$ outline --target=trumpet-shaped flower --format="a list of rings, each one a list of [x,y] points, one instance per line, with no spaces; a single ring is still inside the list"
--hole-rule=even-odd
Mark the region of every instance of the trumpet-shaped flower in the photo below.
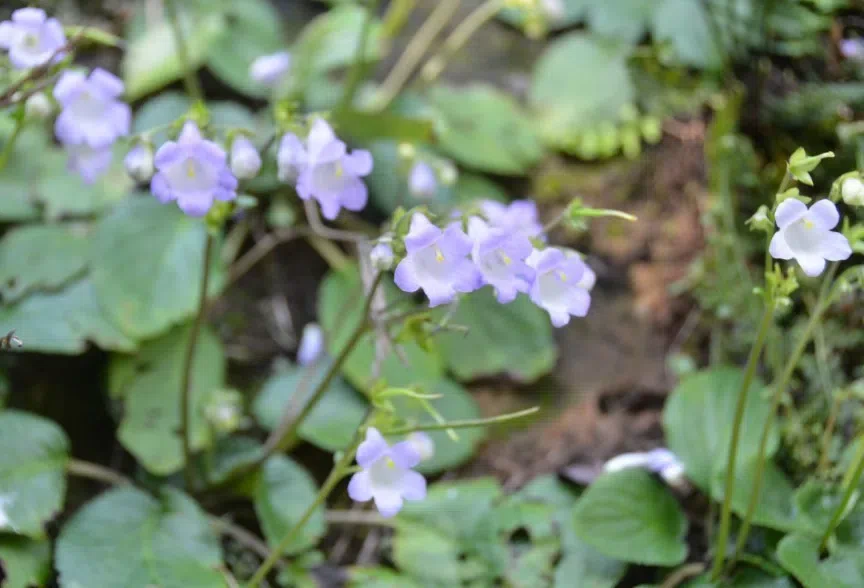
[[[353,501],[363,502],[373,499],[381,516],[392,517],[400,511],[403,505],[403,500],[415,501],[424,499],[426,495],[426,480],[422,475],[412,470],[421,460],[421,456],[410,442],[404,441],[390,446],[377,429],[370,427],[367,431],[365,440],[358,447],[356,460],[361,470],[353,475],[349,483],[348,492]]]
[[[778,206],[775,213],[775,220],[779,229],[772,238],[769,249],[770,254],[777,259],[795,259],[799,264],[806,275],[813,277],[820,275],[825,267],[827,261],[838,261],[847,259],[852,252],[849,242],[841,233],[830,230],[839,223],[839,214],[835,205],[829,200],[821,200],[815,203],[808,209],[804,203],[795,199],[787,199]]]
[[[257,83],[267,86],[274,86],[283,80],[290,70],[291,62],[291,55],[287,52],[278,52],[273,54],[260,56],[253,61],[250,67],[250,77]]]
[[[438,187],[438,181],[434,170],[427,162],[419,161],[413,165],[409,174],[409,190],[412,196],[423,199],[427,199],[434,196]]]
[[[119,78],[100,68],[96,68],[87,76],[80,72],[63,72],[54,89],[54,96],[63,109],[55,121],[55,132],[58,139],[66,145],[85,144],[95,149],[106,147],[114,142],[117,138],[129,134],[131,121],[131,111],[129,106],[117,99],[124,91],[124,84]]]
[[[203,216],[208,212],[215,200],[228,201],[235,199],[238,182],[229,169],[225,151],[215,143],[203,138],[195,122],[187,121],[177,141],[168,141],[160,147],[155,156],[155,164],[157,171],[151,182],[151,191],[158,200],[164,203],[176,200],[182,211],[191,216]]]
[[[528,292],[533,279],[534,270],[524,262],[534,250],[529,238],[519,233],[510,233],[501,229],[490,228],[486,222],[476,217],[471,217],[468,223],[468,235],[473,240],[472,258],[482,277],[484,283],[493,286],[499,303],[508,303],[513,301],[519,292]]]
[[[46,13],[40,9],[27,7],[15,10],[10,21],[0,22],[0,48],[8,50],[11,63],[16,69],[26,69],[43,65],[53,58],[56,62],[63,57],[62,52],[58,52],[66,43],[66,38],[62,26],[56,18],[47,18]]]
[[[548,312],[554,327],[561,327],[569,323],[571,316],[584,317],[587,313],[591,301],[590,296],[582,281],[585,276],[585,263],[577,256],[568,256],[559,249],[549,248],[540,251],[535,250],[527,260],[527,264],[535,269],[536,275],[530,290],[530,296],[533,302]]]
[[[434,225],[422,213],[415,213],[412,218],[409,232],[404,239],[407,255],[397,266],[394,275],[396,285],[405,292],[415,292],[421,288],[429,299],[430,307],[451,302],[459,292],[464,293],[477,289],[482,283],[480,273],[469,258],[472,248],[472,241],[462,230],[458,223],[452,223],[443,230]]]
[[[85,144],[67,146],[66,150],[69,156],[67,164],[69,170],[78,173],[87,184],[92,184],[103,174],[107,171],[111,164],[113,156],[111,146],[99,148],[93,148]]]
[[[513,201],[509,205],[496,201],[486,200],[481,203],[481,210],[492,226],[514,233],[520,234],[530,238],[542,236],[543,228],[539,220],[536,204],[530,200],[521,200]]]
[[[368,190],[361,178],[371,173],[373,165],[371,153],[365,150],[358,150],[348,153],[346,144],[337,138],[329,124],[322,119],[317,119],[313,125],[307,140],[306,155],[306,164],[302,168],[297,181],[297,192],[302,200],[314,199],[319,202],[323,216],[329,220],[335,219],[342,207],[352,211],[358,211],[364,208],[368,199]]]

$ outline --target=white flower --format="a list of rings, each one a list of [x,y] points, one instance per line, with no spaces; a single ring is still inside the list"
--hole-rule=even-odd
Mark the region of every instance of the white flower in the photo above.
[[[854,206],[864,206],[864,182],[857,178],[852,177],[843,181],[841,188],[841,194],[844,201],[848,204]]]
[[[795,258],[806,275],[813,277],[820,275],[825,268],[826,260],[833,261],[845,260],[851,255],[852,251],[847,239],[841,234],[831,230],[839,223],[839,214],[834,204],[829,200],[819,200],[808,209],[806,205],[798,200],[789,198],[780,204],[775,213],[775,220],[779,229],[770,242],[769,252],[774,258],[786,260]]]

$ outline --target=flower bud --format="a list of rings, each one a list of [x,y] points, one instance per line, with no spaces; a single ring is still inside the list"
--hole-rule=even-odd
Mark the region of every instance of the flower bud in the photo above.
[[[439,168],[439,175],[442,184],[446,186],[453,186],[457,182],[459,175],[457,167],[451,161],[444,161]]]
[[[280,83],[289,72],[291,65],[291,55],[286,52],[279,52],[274,54],[261,56],[255,59],[251,65],[250,70],[250,77],[257,83],[267,86],[274,86]]]
[[[53,111],[53,104],[45,93],[39,92],[29,97],[25,103],[25,116],[30,119],[44,119],[50,116]]]
[[[233,141],[231,147],[231,170],[237,179],[242,180],[250,179],[256,176],[260,170],[262,163],[261,157],[256,149],[249,139],[243,136],[237,136]]]
[[[415,449],[420,456],[421,461],[426,461],[434,456],[435,450],[435,444],[431,437],[425,433],[420,431],[416,431],[411,433],[406,437],[406,441]]]
[[[304,366],[315,362],[322,354],[324,350],[323,331],[317,323],[309,323],[304,327],[297,353],[297,363]]]
[[[374,268],[380,271],[386,271],[392,268],[394,261],[394,253],[389,243],[384,242],[380,242],[372,248],[370,255],[371,261]]]
[[[841,193],[843,201],[846,203],[853,206],[864,206],[864,182],[860,179],[852,177],[843,181],[841,189]]]
[[[152,150],[149,145],[140,142],[129,151],[124,160],[124,166],[129,176],[138,183],[145,183],[149,181],[154,174],[154,158]]]
[[[423,199],[427,199],[433,197],[437,191],[438,181],[434,170],[427,162],[419,161],[414,164],[409,175],[409,190],[412,196]]]

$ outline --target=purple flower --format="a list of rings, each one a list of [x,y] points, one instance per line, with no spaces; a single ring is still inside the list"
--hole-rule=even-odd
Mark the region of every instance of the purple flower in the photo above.
[[[286,133],[281,140],[277,155],[278,177],[280,181],[288,183],[295,182],[306,164],[307,160],[307,156],[305,148],[301,140],[294,133]]]
[[[249,139],[241,135],[236,137],[231,144],[231,156],[230,160],[231,170],[237,179],[251,179],[257,175],[262,165],[262,160],[257,150]]]
[[[560,249],[548,248],[541,251],[534,251],[526,262],[536,270],[536,276],[530,290],[530,296],[533,302],[548,312],[554,327],[561,327],[569,323],[571,316],[584,317],[590,305],[590,294],[580,283],[584,276],[585,264],[576,255],[568,257]]]
[[[251,65],[250,70],[250,77],[257,83],[267,86],[273,86],[277,84],[286,76],[290,69],[291,63],[291,55],[287,52],[278,52],[273,54],[261,56],[255,59]]]
[[[313,198],[319,202],[323,216],[329,220],[335,219],[342,207],[355,212],[361,210],[366,206],[368,196],[367,187],[360,178],[369,174],[374,166],[370,152],[365,150],[357,150],[349,154],[345,143],[337,138],[329,124],[322,119],[317,119],[313,125],[307,141],[307,160],[299,175],[297,183],[297,192],[301,199],[306,200]]]
[[[67,145],[66,150],[69,156],[67,165],[69,170],[80,174],[85,183],[90,184],[94,183],[110,167],[112,160],[112,150],[110,145],[108,146],[96,149],[84,144],[78,145]]]
[[[159,148],[155,156],[155,164],[157,171],[151,182],[151,191],[159,201],[165,203],[176,200],[182,211],[191,216],[203,216],[208,212],[215,200],[228,201],[235,199],[238,182],[227,166],[227,157],[225,151],[215,143],[203,138],[195,122],[187,121],[177,141],[168,141]]]
[[[128,175],[137,182],[142,183],[147,182],[151,180],[155,170],[154,165],[154,157],[151,146],[140,142],[130,150],[124,159],[124,165]]]
[[[477,217],[471,217],[468,224],[468,235],[473,241],[472,258],[482,277],[484,283],[493,286],[499,303],[508,303],[513,301],[519,292],[527,292],[533,280],[534,270],[524,262],[533,251],[533,246],[527,237],[518,233],[511,233],[501,229],[491,228],[484,221]]]
[[[66,43],[66,38],[62,26],[56,18],[46,18],[46,14],[43,10],[35,8],[22,8],[12,12],[12,20],[0,22],[0,48],[8,50],[11,63],[16,69],[26,69],[43,65],[54,57],[55,62],[63,57],[63,53],[57,53]]]
[[[417,161],[413,166],[409,174],[409,191],[415,197],[425,199],[431,198],[436,194],[438,186],[438,181],[434,170],[428,163],[421,161]]]
[[[373,499],[380,514],[384,517],[392,517],[400,511],[404,500],[415,501],[424,499],[426,495],[426,481],[423,476],[411,469],[419,464],[421,456],[407,440],[390,447],[377,429],[370,427],[367,431],[365,440],[358,447],[356,460],[361,470],[353,475],[349,483],[348,490],[349,495],[354,501],[363,502]]]
[[[511,232],[520,234],[530,238],[542,237],[543,227],[539,221],[536,205],[532,200],[518,200],[506,205],[500,202],[490,200],[486,200],[481,203],[481,210],[492,226]]]
[[[773,258],[786,260],[795,258],[806,275],[813,277],[820,275],[825,268],[826,260],[833,261],[845,260],[851,255],[852,251],[848,241],[841,233],[830,231],[839,223],[839,214],[835,205],[829,200],[819,200],[808,209],[805,204],[798,200],[790,198],[782,202],[776,209],[775,220],[779,228],[770,242],[769,251]]]
[[[452,223],[443,230],[435,226],[422,213],[415,213],[412,218],[409,232],[404,239],[407,255],[397,266],[394,275],[396,285],[405,292],[415,292],[421,288],[429,299],[430,307],[451,302],[459,292],[466,293],[477,289],[482,284],[480,273],[468,257],[472,249],[472,242],[457,223]]]
[[[324,353],[324,334],[322,328],[316,323],[308,323],[303,330],[297,353],[297,363],[304,366],[315,362]]]
[[[842,39],[839,44],[839,49],[842,56],[847,59],[852,60],[864,60],[864,42],[859,38]]]
[[[116,139],[129,133],[131,120],[131,111],[129,106],[117,99],[124,91],[123,82],[113,74],[96,67],[87,78],[82,72],[63,72],[54,89],[54,96],[61,105],[62,110],[55,123],[55,132],[58,139],[66,145],[84,144],[97,149],[111,145]]]

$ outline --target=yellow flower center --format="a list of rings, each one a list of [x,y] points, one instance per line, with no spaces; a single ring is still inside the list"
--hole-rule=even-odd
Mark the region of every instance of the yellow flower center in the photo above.
[[[195,166],[193,161],[189,160],[187,160],[186,165],[186,173],[188,178],[195,178],[196,174],[196,171]]]
[[[568,281],[568,277],[563,271],[559,271],[557,272],[558,276],[562,282],[566,282]]]
[[[501,260],[504,264],[508,266],[512,263],[512,259],[504,252],[503,251],[499,251],[499,256]]]
[[[803,222],[804,227],[809,230],[813,229],[814,225],[813,221],[809,219],[804,219]]]
[[[435,258],[438,263],[442,263],[445,259],[444,255],[443,254],[440,249],[436,245],[435,250]]]
[[[395,468],[396,466],[395,462],[391,459],[393,458],[388,457],[385,461],[386,466],[391,469]]]

